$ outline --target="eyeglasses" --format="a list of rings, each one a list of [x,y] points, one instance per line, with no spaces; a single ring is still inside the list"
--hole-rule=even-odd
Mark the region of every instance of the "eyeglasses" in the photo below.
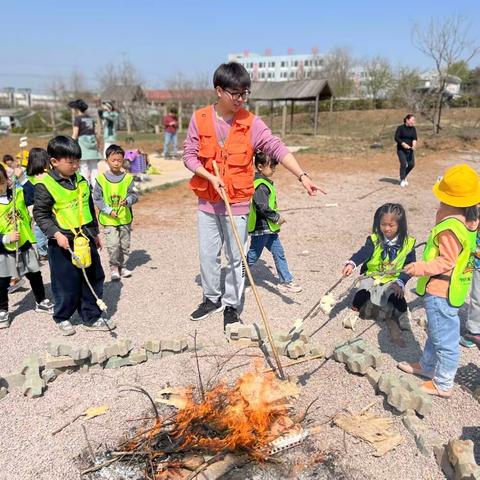
[[[248,89],[241,93],[237,92],[232,92],[226,89],[223,90],[228,93],[231,96],[232,100],[237,101],[241,100],[246,101],[251,93],[250,89],[249,91]]]

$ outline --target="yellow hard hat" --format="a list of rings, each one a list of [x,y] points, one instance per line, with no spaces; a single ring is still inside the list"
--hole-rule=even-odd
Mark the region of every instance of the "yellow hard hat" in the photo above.
[[[441,180],[436,183],[432,189],[435,196],[443,203],[451,206],[460,207],[468,207],[480,203],[480,179],[476,171],[466,164],[461,164],[450,167],[445,173]]]

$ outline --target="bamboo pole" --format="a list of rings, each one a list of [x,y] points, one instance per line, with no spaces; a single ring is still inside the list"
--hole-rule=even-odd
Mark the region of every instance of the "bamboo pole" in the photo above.
[[[261,300],[255,283],[246,259],[244,250],[244,246],[240,238],[233,216],[228,196],[224,188],[220,188],[221,195],[226,207],[236,242],[239,249],[246,273],[256,300],[271,347],[278,370],[280,379],[284,380],[286,378],[284,372],[272,335],[266,313]],[[213,165],[216,176],[221,179],[217,163],[214,160]]]

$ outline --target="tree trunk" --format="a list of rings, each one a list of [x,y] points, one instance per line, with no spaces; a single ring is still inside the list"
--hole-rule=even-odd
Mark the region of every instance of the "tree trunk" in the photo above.
[[[50,116],[51,120],[52,130],[53,134],[55,134],[57,130],[56,123],[55,112],[52,108],[50,111]]]
[[[131,132],[131,117],[130,112],[128,109],[126,112],[126,124],[127,132],[130,136]]]
[[[439,90],[436,101],[434,116],[434,134],[439,134],[441,127],[441,120],[443,101],[443,95],[445,91],[446,87],[446,79],[442,79],[439,86]]]

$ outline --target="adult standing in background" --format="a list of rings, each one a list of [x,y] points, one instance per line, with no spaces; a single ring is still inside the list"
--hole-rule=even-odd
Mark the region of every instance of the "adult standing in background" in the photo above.
[[[106,158],[106,151],[109,146],[117,143],[117,125],[119,114],[116,110],[112,102],[106,101],[102,103],[101,107],[98,112],[99,116],[102,121],[103,133],[104,144],[103,151],[103,157]]]
[[[81,149],[80,172],[83,177],[86,178],[89,183],[93,185],[98,172],[98,162],[101,157],[98,148],[98,144],[95,129],[95,121],[91,116],[86,113],[88,106],[82,99],[78,99],[67,104],[73,110],[74,116],[73,131],[72,135],[73,139],[78,141]]]
[[[176,158],[177,156],[177,137],[178,123],[177,110],[175,107],[171,107],[168,115],[164,116],[163,120],[164,132],[164,138],[163,157],[167,158],[170,143],[172,143],[173,149],[173,157]]]
[[[398,127],[395,133],[395,140],[397,144],[397,153],[400,163],[400,186],[403,188],[408,186],[407,176],[413,169],[415,165],[414,151],[417,143],[417,134],[415,126],[415,116],[412,114],[407,114],[404,119],[404,123]]]

